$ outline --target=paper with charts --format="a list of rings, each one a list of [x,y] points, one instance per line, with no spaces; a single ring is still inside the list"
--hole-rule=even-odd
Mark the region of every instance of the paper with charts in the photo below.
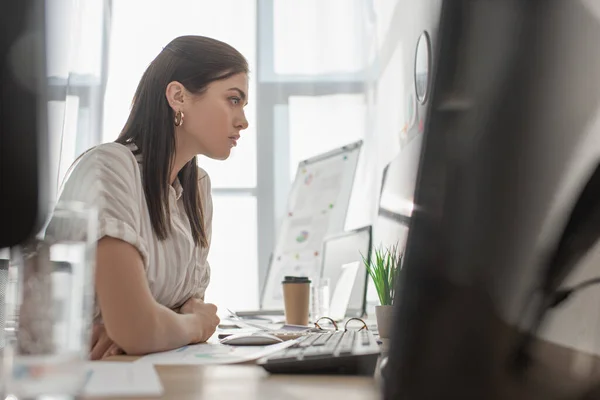
[[[190,365],[188,364],[206,365],[231,364],[255,360],[269,355],[294,344],[295,340],[291,340],[280,343],[264,346],[233,346],[211,343],[205,343],[185,346],[178,349],[174,350],[147,355],[136,360],[135,363],[150,363],[156,365]]]
[[[99,397],[136,397],[140,396],[149,397],[154,397],[161,396],[164,392],[161,382],[153,366],[148,364],[137,364],[125,362],[118,362],[95,361],[87,363],[86,367],[87,371],[87,377],[85,386],[83,390],[84,396]]]
[[[283,300],[281,288],[281,282],[286,275],[314,277],[319,277],[321,264],[321,252],[324,238],[329,235],[343,232],[362,141],[337,150],[299,163],[296,176],[289,194],[286,214],[282,221],[265,284],[261,305],[262,309],[283,309]]]

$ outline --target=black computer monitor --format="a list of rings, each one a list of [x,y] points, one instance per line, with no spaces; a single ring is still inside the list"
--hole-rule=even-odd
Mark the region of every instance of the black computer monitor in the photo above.
[[[47,144],[47,123],[45,35],[45,0],[4,1],[0,6],[0,248],[16,245],[39,230],[47,213],[48,188],[49,182]]]
[[[598,356],[581,351],[577,343],[551,341],[543,323],[563,309],[550,310],[552,295],[568,284],[567,278],[576,273],[582,258],[596,242],[600,228],[600,172],[597,168],[600,138],[600,11],[595,1],[449,0],[429,3],[430,13],[421,14],[415,30],[429,30],[433,62],[428,107],[402,273],[399,283],[389,357],[385,370],[385,399],[527,399],[584,398],[598,377]],[[581,359],[588,366],[587,375],[577,375]],[[404,2],[407,20],[411,17],[412,2]],[[562,331],[579,328],[566,324]],[[405,68],[413,68],[412,60],[407,60]],[[597,312],[586,317],[597,321]],[[432,16],[440,15],[432,27]]]

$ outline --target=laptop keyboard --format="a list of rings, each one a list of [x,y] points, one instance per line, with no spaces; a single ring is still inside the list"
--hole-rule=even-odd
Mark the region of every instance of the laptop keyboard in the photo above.
[[[380,350],[379,345],[371,332],[367,330],[360,331],[338,331],[322,333],[314,333],[300,337],[295,344],[289,347],[262,359],[258,360],[258,364],[272,373],[336,374],[373,375]]]

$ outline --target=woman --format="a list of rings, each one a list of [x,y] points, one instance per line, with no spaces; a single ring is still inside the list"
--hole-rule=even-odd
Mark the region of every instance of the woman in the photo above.
[[[142,354],[172,349],[191,343],[203,342],[213,334],[219,322],[214,305],[204,303],[204,294],[210,278],[210,270],[207,259],[211,235],[212,204],[210,180],[206,172],[197,166],[197,155],[226,160],[240,136],[240,131],[249,126],[244,114],[248,90],[248,65],[244,57],[232,47],[216,40],[197,36],[178,37],[167,45],[148,67],[137,88],[129,117],[122,132],[115,142],[100,145],[85,153],[77,163],[64,186],[60,200],[80,200],[97,207],[99,214],[99,240],[97,245],[96,286],[96,307],[91,359],[97,359],[123,351],[128,354]]]

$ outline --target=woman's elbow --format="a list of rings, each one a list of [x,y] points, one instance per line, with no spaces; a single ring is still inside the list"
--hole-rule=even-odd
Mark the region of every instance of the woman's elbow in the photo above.
[[[115,345],[122,350],[125,354],[130,355],[144,355],[152,352],[152,345],[142,340],[132,340],[126,337],[116,337],[113,341]]]
[[[144,343],[144,341],[140,341],[124,339],[119,341],[115,340],[115,344],[121,349],[122,349],[125,354],[134,356],[143,355],[154,352],[153,346],[149,343]]]
[[[156,342],[150,332],[155,331],[150,327],[144,327],[137,324],[125,324],[118,327],[113,327],[107,326],[107,333],[114,343],[128,355],[144,355],[156,351]]]

